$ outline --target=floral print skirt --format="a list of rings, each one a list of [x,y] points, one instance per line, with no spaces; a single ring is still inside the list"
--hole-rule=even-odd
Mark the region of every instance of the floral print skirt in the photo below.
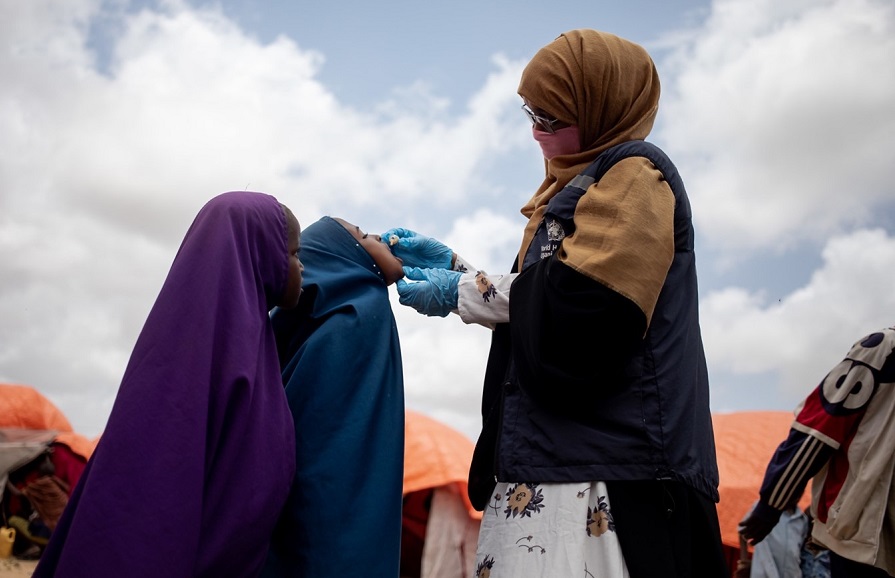
[[[541,577],[628,578],[628,573],[617,537],[607,489],[603,482],[554,484],[534,483],[498,483],[483,516],[477,549],[475,578],[512,578]]]

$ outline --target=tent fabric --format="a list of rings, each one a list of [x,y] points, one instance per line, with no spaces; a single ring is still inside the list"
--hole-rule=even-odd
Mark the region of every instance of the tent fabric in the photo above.
[[[746,411],[740,412],[712,414],[719,475],[719,487],[720,501],[718,505],[718,512],[723,544],[738,549],[740,544],[737,526],[759,497],[759,491],[767,465],[778,446],[787,436],[795,415],[791,411]],[[810,494],[806,490],[799,502],[799,507],[806,512],[810,504]]]
[[[29,386],[12,384],[0,384],[0,427],[39,430],[73,431],[71,424],[61,411],[38,391]]]
[[[66,445],[74,452],[85,459],[89,459],[99,438],[93,440],[74,432],[70,422],[61,411],[52,402],[31,386],[16,384],[0,383],[0,428],[14,428],[30,430],[51,430],[56,432],[55,441]]]
[[[416,578],[469,578],[475,574],[475,557],[481,514],[472,507],[467,494],[467,478],[474,448],[473,442],[464,435],[443,423],[419,412],[405,410],[405,435],[404,494],[401,576]]]
[[[404,495],[424,489],[445,486],[454,486],[463,499],[470,516],[480,520],[482,514],[474,509],[468,499],[466,487],[474,446],[473,442],[463,434],[447,425],[423,414],[412,410],[406,410],[405,425],[405,462],[403,490]]]
[[[56,406],[32,387],[18,384],[0,384],[0,497],[4,517],[10,525],[24,524],[19,530],[23,538],[17,543],[47,544],[44,535],[31,535],[32,529],[24,517],[34,509],[47,530],[52,531],[68,499],[68,495],[81,475],[87,461],[92,454],[96,442],[72,431],[71,423]],[[43,474],[41,466],[29,464],[49,448],[53,448],[48,458],[56,473],[51,477]]]
[[[8,474],[25,465],[45,451],[54,438],[55,432],[51,431],[19,428],[0,428],[0,502],[3,501],[5,486],[8,478]]]

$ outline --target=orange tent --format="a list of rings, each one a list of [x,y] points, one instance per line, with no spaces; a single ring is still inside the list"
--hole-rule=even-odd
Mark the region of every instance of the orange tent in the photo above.
[[[749,411],[712,414],[720,481],[718,510],[723,543],[735,548],[739,548],[738,524],[757,498],[766,467],[778,445],[787,437],[794,415],[787,411]],[[472,517],[481,518],[481,513],[474,510],[466,497],[467,476],[474,445],[467,437],[446,425],[424,415],[408,410],[406,417],[404,494],[427,488],[456,483]],[[806,511],[811,498],[807,490],[798,504]]]
[[[712,414],[720,481],[719,485],[720,501],[717,505],[723,543],[727,546],[739,549],[738,523],[746,514],[758,498],[758,494],[767,465],[780,443],[787,437],[794,418],[793,413],[788,411],[748,411],[742,412]],[[810,496],[807,490],[799,502],[800,509],[807,510],[810,502]]]
[[[463,434],[447,425],[425,415],[411,410],[407,410],[405,422],[405,465],[403,487],[404,495],[424,489],[445,486],[454,486],[463,499],[470,516],[480,519],[482,514],[472,507],[467,495],[467,484],[468,474],[474,448],[473,442]]]
[[[407,410],[405,418],[405,459],[403,489],[404,495],[400,576],[412,578],[456,578],[473,575],[475,565],[475,553],[481,514],[472,508],[467,495],[467,476],[475,446],[470,439],[445,424],[417,412]]]
[[[734,566],[739,553],[738,524],[758,498],[758,493],[768,463],[779,444],[787,437],[794,415],[788,411],[749,411],[712,414],[720,479],[718,512],[723,544],[730,549],[730,562]],[[466,496],[467,475],[474,445],[469,439],[451,428],[424,415],[408,410],[406,417],[404,494],[444,485],[456,486],[471,516],[480,519],[482,514],[473,509]],[[810,498],[807,490],[798,504],[804,510],[808,509]]]
[[[0,428],[14,428],[34,430],[52,430],[57,432],[55,440],[66,445],[79,455],[87,459],[91,456],[99,438],[92,440],[74,432],[70,423],[63,413],[49,400],[31,386],[12,384],[0,384]]]

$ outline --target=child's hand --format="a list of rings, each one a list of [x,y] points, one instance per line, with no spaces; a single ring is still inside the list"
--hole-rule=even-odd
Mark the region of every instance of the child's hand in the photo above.
[[[421,235],[411,230],[402,228],[393,228],[380,236],[388,245],[394,255],[402,260],[406,266],[424,269],[452,269],[454,254],[451,249],[436,239]]]

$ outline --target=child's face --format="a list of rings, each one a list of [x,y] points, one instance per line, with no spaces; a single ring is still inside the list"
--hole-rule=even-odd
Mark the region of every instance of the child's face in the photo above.
[[[365,233],[357,226],[339,218],[333,218],[349,231],[373,259],[375,263],[381,271],[384,279],[387,286],[392,284],[404,277],[403,267],[403,263],[401,259],[394,256],[385,241],[383,241],[379,235]]]
[[[284,309],[290,309],[295,307],[298,303],[300,298],[301,292],[303,266],[299,258],[300,244],[300,226],[295,216],[288,208],[284,207],[284,213],[286,217],[288,226],[287,248],[289,261],[286,287],[278,305]]]

